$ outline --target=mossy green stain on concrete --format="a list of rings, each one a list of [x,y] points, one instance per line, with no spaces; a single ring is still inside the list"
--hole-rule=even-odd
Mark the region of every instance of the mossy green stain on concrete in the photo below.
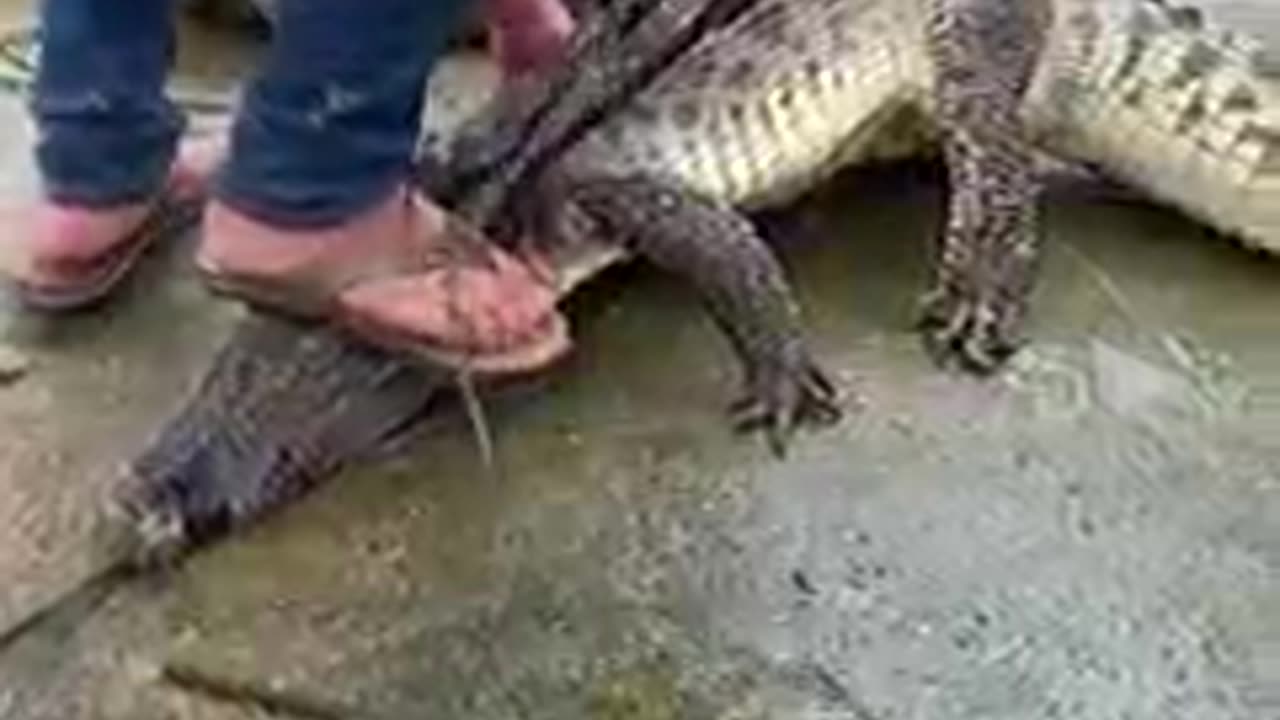
[[[622,671],[603,680],[591,691],[588,707],[588,713],[592,720],[681,720],[687,716],[671,673],[659,668],[645,668],[641,667]]]

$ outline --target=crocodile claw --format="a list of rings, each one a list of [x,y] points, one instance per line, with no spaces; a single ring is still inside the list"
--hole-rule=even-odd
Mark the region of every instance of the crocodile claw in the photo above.
[[[741,433],[762,432],[773,454],[780,459],[785,457],[790,441],[798,429],[827,427],[838,422],[844,414],[839,404],[837,389],[824,372],[806,356],[796,361],[759,367],[750,373],[743,395],[730,406],[729,413],[735,431]]]
[[[1023,310],[1016,301],[1008,300],[1000,302],[987,298],[962,297],[960,292],[944,290],[932,293],[924,299],[917,324],[926,351],[940,367],[955,367],[975,375],[988,376],[998,371],[1023,344],[1020,329]]]

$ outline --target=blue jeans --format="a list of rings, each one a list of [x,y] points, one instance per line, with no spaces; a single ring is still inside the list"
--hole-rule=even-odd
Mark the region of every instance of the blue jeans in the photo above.
[[[232,133],[230,157],[216,180],[215,193],[231,206],[266,221],[294,227],[334,224],[376,203],[407,176],[418,132],[426,80],[466,0],[279,0],[280,17],[263,67],[251,82]],[[43,50],[31,110],[39,129],[36,157],[48,197],[61,202],[101,208],[153,197],[163,186],[184,126],[182,115],[164,95],[164,84],[174,56],[174,0],[43,0],[41,15]]]

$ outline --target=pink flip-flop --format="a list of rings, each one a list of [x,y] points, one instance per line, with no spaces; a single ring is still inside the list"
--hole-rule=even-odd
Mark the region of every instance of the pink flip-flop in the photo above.
[[[74,271],[76,277],[73,282],[44,282],[34,270],[10,274],[10,281],[17,297],[26,307],[36,310],[54,312],[84,309],[102,301],[115,290],[148,250],[161,239],[174,236],[197,222],[200,206],[199,199],[166,192],[155,202],[139,227],[105,253],[78,265]]]
[[[446,343],[431,337],[407,332],[390,321],[363,310],[358,300],[360,289],[385,280],[420,278],[448,282],[447,273],[456,272],[473,252],[497,252],[471,236],[475,232],[455,218],[450,218],[450,227],[440,236],[449,244],[414,236],[403,239],[414,246],[411,251],[386,245],[369,247],[368,253],[336,263],[315,266],[292,277],[265,277],[242,271],[231,271],[212,261],[197,257],[197,267],[206,283],[214,292],[305,320],[327,322],[375,346],[426,364],[465,370],[481,376],[507,376],[541,370],[566,356],[573,347],[566,319],[555,311],[542,320],[535,337],[517,346],[494,350],[479,350]],[[407,201],[420,202],[413,190],[407,190]],[[464,242],[469,243],[465,250],[452,245]]]

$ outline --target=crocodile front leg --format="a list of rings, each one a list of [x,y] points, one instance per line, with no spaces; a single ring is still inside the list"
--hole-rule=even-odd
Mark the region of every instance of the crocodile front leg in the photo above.
[[[935,245],[931,263],[932,283],[922,302],[920,324],[927,350],[941,363],[984,374],[995,370],[1018,348],[1038,268],[1040,239],[1036,221],[1041,183],[1018,109],[1044,42],[1048,10],[1037,1],[1009,3],[984,0],[932,0],[929,38],[937,69],[935,90],[949,179],[950,196],[945,230]]]
[[[747,219],[727,206],[646,177],[577,178],[567,188],[567,203],[596,222],[596,233],[626,244],[631,251],[691,284],[729,341],[745,372],[743,397],[730,407],[739,431],[763,431],[773,451],[781,457],[793,432],[800,427],[830,425],[841,417],[834,386],[813,359],[803,337],[799,307],[774,254]]]

